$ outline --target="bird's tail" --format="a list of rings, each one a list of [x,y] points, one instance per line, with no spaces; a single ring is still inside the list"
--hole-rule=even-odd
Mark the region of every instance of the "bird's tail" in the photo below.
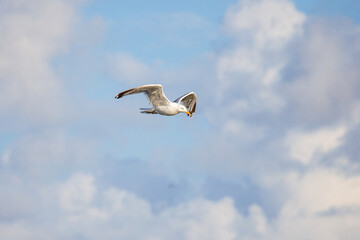
[[[152,114],[157,114],[156,110],[153,108],[140,108],[141,112],[141,113]]]

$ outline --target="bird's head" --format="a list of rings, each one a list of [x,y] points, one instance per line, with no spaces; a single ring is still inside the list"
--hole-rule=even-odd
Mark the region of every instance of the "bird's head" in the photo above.
[[[178,111],[181,112],[187,113],[188,116],[192,116],[192,115],[187,109],[185,106],[179,104],[178,107]]]

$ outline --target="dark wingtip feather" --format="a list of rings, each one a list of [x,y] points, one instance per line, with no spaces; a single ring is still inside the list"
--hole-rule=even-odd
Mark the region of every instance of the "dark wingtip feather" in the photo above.
[[[114,97],[117,99],[121,98],[129,92],[133,90],[134,89],[131,89],[121,92]]]
[[[193,114],[195,112],[196,108],[196,100],[195,103],[191,113]]]

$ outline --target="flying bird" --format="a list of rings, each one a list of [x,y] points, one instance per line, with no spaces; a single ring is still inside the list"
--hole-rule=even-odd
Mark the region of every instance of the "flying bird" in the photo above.
[[[182,112],[187,113],[187,115],[191,117],[195,111],[196,107],[197,96],[194,92],[190,92],[178,98],[172,103],[164,94],[163,90],[162,85],[158,84],[148,84],[150,85],[145,85],[134,88],[121,92],[115,96],[116,100],[122,98],[123,96],[140,93],[144,93],[147,97],[150,102],[153,106],[153,108],[140,108],[141,113],[154,114],[158,114],[170,116],[175,115]]]

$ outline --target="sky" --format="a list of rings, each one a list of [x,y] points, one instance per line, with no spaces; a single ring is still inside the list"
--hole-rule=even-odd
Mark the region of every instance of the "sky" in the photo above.
[[[223,240],[275,240],[299,239],[356,240],[360,238],[360,94],[360,22],[358,1],[246,0],[147,1],[51,0],[0,0],[0,240],[70,239]],[[140,114],[138,108],[149,107],[147,99],[141,94],[115,100],[116,93],[151,82],[162,84],[167,98],[174,99],[193,90],[198,96],[196,113],[191,119],[182,113],[171,117]]]

